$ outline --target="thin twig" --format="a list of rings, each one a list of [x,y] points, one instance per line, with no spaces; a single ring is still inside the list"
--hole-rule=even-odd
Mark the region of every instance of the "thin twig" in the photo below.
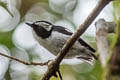
[[[54,73],[57,67],[59,67],[59,65],[62,60],[67,53],[71,47],[75,42],[85,31],[94,20],[99,14],[106,5],[111,1],[113,0],[99,0],[99,3],[98,4],[90,14],[84,22],[84,23],[80,25],[79,29],[77,29],[75,33],[68,39],[66,43],[63,47],[62,49],[58,54],[55,60],[55,61],[52,62],[48,67],[49,67],[45,74],[43,76],[41,80],[49,80],[50,78]]]
[[[63,80],[60,70],[58,70],[58,74],[60,78],[60,80]]]
[[[35,66],[36,65],[43,66],[48,64],[49,62],[49,61],[42,63],[29,62],[23,61],[14,57],[6,55],[2,53],[0,53],[0,55],[8,58],[15,61],[22,63],[26,65],[34,65]]]

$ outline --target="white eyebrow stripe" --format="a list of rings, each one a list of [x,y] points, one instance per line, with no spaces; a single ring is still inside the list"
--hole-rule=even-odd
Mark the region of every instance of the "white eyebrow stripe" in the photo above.
[[[42,26],[47,25],[45,26],[49,26],[49,24],[41,22],[36,22],[35,25]]]

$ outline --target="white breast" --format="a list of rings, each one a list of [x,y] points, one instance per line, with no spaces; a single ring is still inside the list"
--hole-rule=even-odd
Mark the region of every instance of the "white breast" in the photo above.
[[[35,38],[38,42],[38,43],[48,50],[49,51],[55,55],[57,55],[57,54],[65,43],[65,41],[70,37],[67,35],[65,35],[56,31],[52,32],[51,36],[45,39],[43,39],[39,37],[34,33],[36,32],[33,32],[33,34]]]

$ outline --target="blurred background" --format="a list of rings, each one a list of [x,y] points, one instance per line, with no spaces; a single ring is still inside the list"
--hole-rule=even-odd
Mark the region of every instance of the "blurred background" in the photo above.
[[[93,9],[98,2],[100,0],[0,0],[0,52],[8,55],[13,56],[19,59],[26,61],[40,62],[44,62],[50,60],[52,60],[56,57],[53,55],[37,43],[34,39],[32,33],[31,28],[26,25],[25,22],[34,22],[40,20],[46,20],[54,24],[66,27],[70,29],[70,30],[74,32],[87,17]],[[27,66],[23,64],[9,59],[4,57],[0,56],[0,80],[40,80],[41,76],[43,75],[47,68],[46,66]],[[91,65],[82,61],[79,61],[75,59],[70,60],[66,59],[62,61],[61,67],[61,71],[64,80],[102,80],[103,75],[102,74],[103,70],[100,63],[96,60],[93,65]],[[81,37],[84,40],[88,43],[94,48],[96,49],[95,32],[95,25],[94,27],[95,21],[96,21],[101,18],[103,18],[107,21],[113,21],[115,18],[120,16],[118,15],[120,12],[119,10],[120,4],[116,2],[115,4],[111,3],[105,7],[103,11],[100,14],[95,20]],[[53,77],[52,78],[51,80],[60,80]]]

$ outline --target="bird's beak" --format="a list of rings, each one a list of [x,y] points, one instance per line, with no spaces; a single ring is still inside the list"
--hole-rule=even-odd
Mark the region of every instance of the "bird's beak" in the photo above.
[[[32,24],[27,22],[24,24],[30,25],[28,26],[32,27]]]

